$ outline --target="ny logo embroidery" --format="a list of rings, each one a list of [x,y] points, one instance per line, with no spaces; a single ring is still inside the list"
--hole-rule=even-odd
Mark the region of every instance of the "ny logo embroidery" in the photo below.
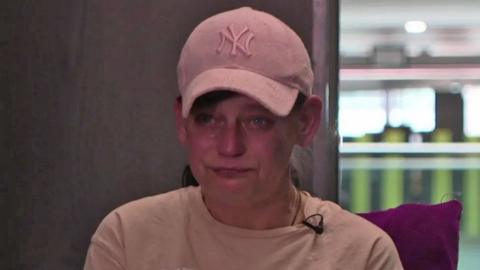
[[[224,30],[220,32],[221,39],[221,43],[217,49],[217,53],[221,53],[225,45],[225,41],[231,42],[232,46],[230,53],[230,55],[235,56],[237,55],[237,49],[244,53],[247,56],[251,56],[252,54],[250,50],[250,45],[251,41],[254,37],[253,33],[249,32],[248,33],[249,29],[246,25],[240,33],[236,33],[231,24]],[[240,40],[243,35],[249,33],[243,40],[244,41],[241,45]]]

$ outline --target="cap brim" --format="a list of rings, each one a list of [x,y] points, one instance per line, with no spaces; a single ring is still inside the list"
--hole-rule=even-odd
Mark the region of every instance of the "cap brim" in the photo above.
[[[183,117],[187,117],[194,102],[198,97],[209,92],[220,90],[227,90],[237,92],[247,96],[257,101],[270,111],[279,116],[285,116],[289,114],[294,104],[299,92],[299,90],[287,86],[269,78],[253,72],[245,70],[230,68],[215,68],[200,73],[187,87],[182,95],[182,113]]]

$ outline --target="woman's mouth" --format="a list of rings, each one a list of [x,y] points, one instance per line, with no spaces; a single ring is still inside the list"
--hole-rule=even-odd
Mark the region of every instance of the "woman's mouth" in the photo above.
[[[219,176],[225,178],[235,178],[243,176],[246,174],[247,174],[253,170],[249,168],[235,167],[215,167],[211,169],[213,170],[213,172]]]

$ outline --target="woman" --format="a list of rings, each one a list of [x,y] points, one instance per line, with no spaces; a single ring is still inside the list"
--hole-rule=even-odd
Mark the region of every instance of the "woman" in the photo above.
[[[299,37],[285,24],[269,14],[248,8],[241,8],[215,15],[198,25],[188,39],[181,53],[178,70],[180,96],[175,102],[176,124],[179,140],[187,150],[191,177],[198,181],[199,187],[189,187],[135,201],[116,209],[106,217],[92,238],[84,269],[90,269],[266,269],[402,269],[398,255],[390,238],[378,228],[357,216],[342,210],[338,205],[311,196],[295,187],[291,180],[290,156],[295,145],[303,147],[310,145],[319,126],[321,111],[321,99],[311,94],[313,75],[308,54]]]

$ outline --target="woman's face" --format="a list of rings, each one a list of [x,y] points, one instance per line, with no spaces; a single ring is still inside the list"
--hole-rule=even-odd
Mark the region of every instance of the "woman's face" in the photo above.
[[[294,113],[286,117],[280,117],[273,114],[256,101],[246,96],[238,94],[231,94],[226,97],[206,105],[194,107],[187,118],[180,121],[179,128],[180,141],[187,147],[189,163],[194,176],[202,187],[202,193],[210,199],[224,203],[237,204],[262,202],[288,188],[291,184],[289,173],[289,161],[293,147],[299,140],[299,124],[297,117]]]

